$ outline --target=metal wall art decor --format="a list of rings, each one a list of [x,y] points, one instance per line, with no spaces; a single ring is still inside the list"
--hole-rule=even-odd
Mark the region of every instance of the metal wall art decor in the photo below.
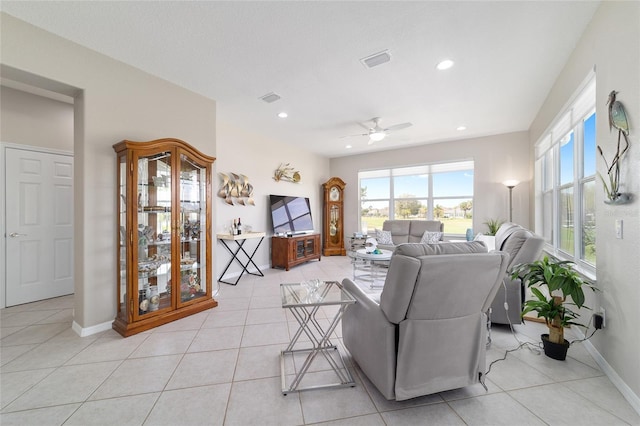
[[[295,171],[293,167],[290,167],[290,162],[285,164],[281,164],[277,170],[275,171],[273,179],[278,182],[282,180],[297,183],[300,181],[301,177],[299,171]]]
[[[221,185],[217,195],[230,205],[247,205],[256,206],[253,197],[253,185],[249,183],[247,176],[241,174],[231,173],[227,174],[223,173],[219,173],[221,180]]]
[[[615,155],[610,164],[607,160],[602,149],[598,144],[597,148],[598,152],[603,159],[607,169],[608,183],[599,172],[598,174],[603,184],[607,197],[606,204],[625,204],[631,202],[631,194],[620,192],[620,161],[630,147],[628,138],[629,132],[629,126],[627,116],[622,103],[616,100],[617,91],[613,90],[610,94],[607,103],[609,107],[608,113],[610,132],[614,127],[618,132],[617,147]],[[623,140],[624,145],[620,144]]]

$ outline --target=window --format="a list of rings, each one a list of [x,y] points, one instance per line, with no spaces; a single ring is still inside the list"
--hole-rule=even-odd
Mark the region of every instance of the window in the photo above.
[[[596,177],[595,102],[595,78],[592,77],[569,105],[556,119],[553,126],[536,144],[535,180],[536,184],[536,232],[544,237],[547,251],[560,258],[572,260],[586,271],[594,274],[596,262],[595,239],[595,185]]]
[[[473,206],[473,161],[462,161],[460,162],[424,165],[359,172],[361,229],[366,222],[367,229],[380,228],[386,219],[441,220],[445,223],[445,233],[456,235],[464,235],[467,228],[472,228]]]

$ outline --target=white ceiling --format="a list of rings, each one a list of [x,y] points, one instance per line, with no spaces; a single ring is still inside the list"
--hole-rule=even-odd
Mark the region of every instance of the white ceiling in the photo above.
[[[267,138],[292,144],[329,157],[335,157],[398,147],[527,130],[600,2],[592,1],[472,2],[460,1],[375,2],[287,1],[179,1],[175,2],[133,1],[30,2],[2,0],[3,12],[218,101],[218,120],[249,130]],[[367,137],[340,137],[365,132],[370,118],[381,117],[382,128],[407,121],[414,124],[370,146]],[[393,60],[373,69],[366,69],[359,59],[387,49]],[[454,59],[456,65],[448,71],[437,71],[435,65],[444,58]],[[258,98],[272,91],[283,98],[269,105]],[[279,111],[289,112],[287,120],[276,117]],[[465,132],[455,129],[466,125]]]

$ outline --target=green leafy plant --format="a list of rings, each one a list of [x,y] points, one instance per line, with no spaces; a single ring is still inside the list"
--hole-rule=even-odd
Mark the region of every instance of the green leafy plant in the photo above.
[[[516,266],[512,272],[511,279],[521,278],[536,298],[525,302],[522,315],[533,311],[537,313],[538,318],[544,318],[546,324],[549,329],[549,341],[560,344],[564,344],[564,328],[570,325],[586,327],[574,321],[580,315],[567,306],[590,309],[584,305],[585,299],[584,288],[589,288],[594,291],[598,289],[590,283],[585,281],[581,277],[573,268],[573,261],[552,261],[546,256],[541,260]],[[545,287],[548,294],[542,292]],[[567,301],[570,296],[571,302]]]
[[[495,236],[495,235],[500,227],[504,222],[504,220],[498,219],[489,219],[486,221],[482,223],[488,226],[489,232],[485,235]]]

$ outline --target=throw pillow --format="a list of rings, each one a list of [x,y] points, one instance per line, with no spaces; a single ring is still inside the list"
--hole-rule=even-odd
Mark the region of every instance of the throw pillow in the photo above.
[[[389,231],[380,230],[376,229],[375,232],[375,237],[377,241],[378,244],[390,245],[394,244],[392,239],[391,232]]]
[[[435,232],[425,231],[421,239],[421,243],[424,244],[435,244],[439,243],[443,233],[441,232]]]

